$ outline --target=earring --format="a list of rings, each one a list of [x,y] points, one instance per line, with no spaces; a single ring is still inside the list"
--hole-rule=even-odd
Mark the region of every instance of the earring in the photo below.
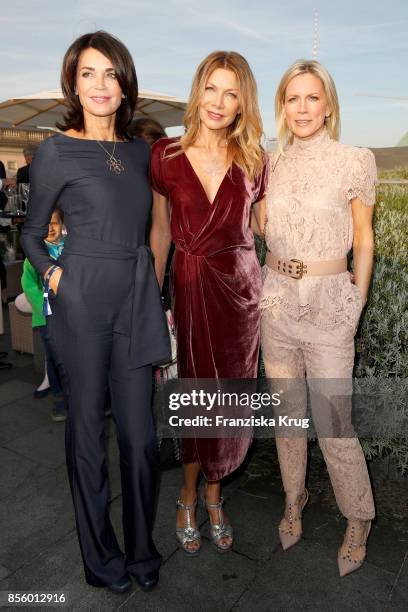
[[[122,99],[126,99],[126,95],[122,93]]]

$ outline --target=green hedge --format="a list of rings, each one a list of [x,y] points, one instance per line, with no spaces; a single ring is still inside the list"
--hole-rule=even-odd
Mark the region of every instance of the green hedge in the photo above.
[[[375,262],[372,281],[366,309],[363,314],[356,339],[356,359],[355,376],[391,380],[393,384],[392,403],[389,407],[392,418],[398,419],[407,408],[407,399],[404,382],[408,379],[408,186],[398,185],[380,185],[377,189],[377,201],[374,219],[375,239]],[[401,431],[401,437],[372,439],[361,441],[367,458],[389,455],[393,458],[402,474],[408,472],[408,432]]]

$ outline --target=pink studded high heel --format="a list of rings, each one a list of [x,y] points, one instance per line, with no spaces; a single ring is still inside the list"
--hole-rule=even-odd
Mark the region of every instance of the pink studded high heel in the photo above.
[[[371,527],[371,521],[353,519],[348,521],[346,532],[343,543],[338,552],[338,565],[340,576],[342,577],[355,571],[363,565],[366,555],[366,543]]]
[[[302,533],[302,512],[308,501],[309,497],[309,493],[306,488],[303,493],[299,496],[295,502],[286,504],[284,516],[279,527],[279,535],[283,550],[286,550],[293,546],[301,539]]]

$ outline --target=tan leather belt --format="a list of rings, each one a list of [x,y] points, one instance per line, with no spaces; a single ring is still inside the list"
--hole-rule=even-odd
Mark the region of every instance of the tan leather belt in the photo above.
[[[296,279],[300,279],[305,276],[319,276],[343,273],[347,271],[347,258],[345,257],[340,259],[328,261],[304,261],[294,258],[289,260],[274,256],[268,251],[265,262],[270,268],[283,275]]]

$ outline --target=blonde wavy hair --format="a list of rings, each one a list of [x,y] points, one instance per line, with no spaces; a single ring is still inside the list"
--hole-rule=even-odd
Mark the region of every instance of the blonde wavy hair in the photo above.
[[[339,140],[340,130],[340,114],[338,97],[336,88],[333,79],[325,67],[315,60],[309,60],[299,59],[292,64],[284,74],[279,84],[275,98],[275,115],[279,149],[282,154],[285,148],[293,142],[293,134],[288,127],[286,121],[284,114],[284,107],[286,91],[289,82],[296,76],[309,73],[319,78],[323,85],[328,107],[330,114],[325,120],[325,124],[330,137],[335,140]]]
[[[233,122],[227,129],[227,153],[229,161],[233,162],[241,168],[251,180],[260,175],[264,165],[264,154],[260,142],[263,132],[262,120],[259,109],[256,81],[246,59],[238,53],[231,51],[215,51],[206,57],[198,67],[193,80],[189,99],[184,117],[185,133],[178,142],[168,146],[165,157],[174,157],[187,149],[195,143],[200,133],[200,102],[205,92],[205,88],[209,78],[213,71],[219,68],[230,70],[237,76],[239,92],[238,96],[240,111]],[[174,146],[182,148],[178,151],[169,155],[167,151]]]

